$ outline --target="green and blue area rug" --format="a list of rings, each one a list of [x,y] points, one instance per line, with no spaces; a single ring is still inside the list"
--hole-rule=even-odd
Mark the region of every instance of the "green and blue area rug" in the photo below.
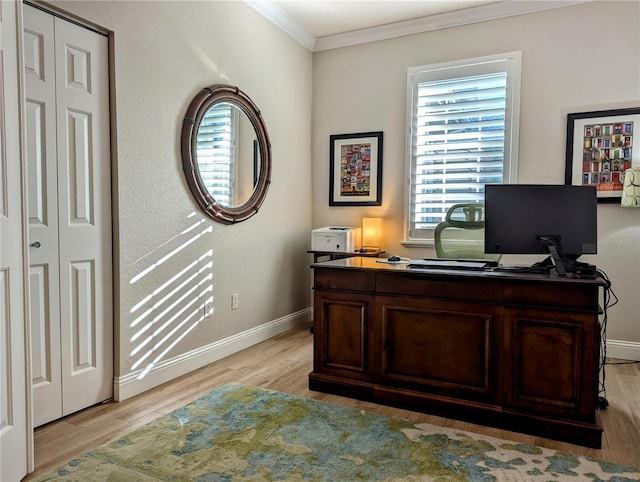
[[[238,384],[231,383],[117,440],[70,461],[66,465],[34,479],[38,481],[199,481],[204,482],[246,480],[257,481],[512,481],[639,481],[640,475],[638,469],[532,446],[435,426],[415,423],[325,402]]]

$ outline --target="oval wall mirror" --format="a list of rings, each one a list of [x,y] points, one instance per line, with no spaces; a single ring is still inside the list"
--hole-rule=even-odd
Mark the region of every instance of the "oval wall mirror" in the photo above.
[[[264,121],[259,110],[250,98],[237,87],[223,84],[217,84],[203,89],[194,97],[187,110],[183,124],[181,142],[181,152],[184,172],[191,192],[201,208],[214,220],[226,224],[232,224],[243,221],[257,213],[266,195],[270,182],[271,160],[271,146]]]

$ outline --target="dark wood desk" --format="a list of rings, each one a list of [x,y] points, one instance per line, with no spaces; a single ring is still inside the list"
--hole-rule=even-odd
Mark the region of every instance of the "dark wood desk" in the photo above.
[[[356,257],[314,264],[314,368],[308,379],[311,389],[393,405],[599,448],[602,434],[597,403],[599,377],[599,289],[605,284],[601,280],[486,271],[414,270],[405,264],[391,265],[370,258]]]
[[[362,253],[359,249],[352,252],[319,251],[309,250],[308,253],[313,254],[314,258],[314,263],[317,263],[320,257],[327,257],[331,260],[341,259],[353,257],[357,256],[368,257],[378,257],[386,252],[380,249],[370,249]]]

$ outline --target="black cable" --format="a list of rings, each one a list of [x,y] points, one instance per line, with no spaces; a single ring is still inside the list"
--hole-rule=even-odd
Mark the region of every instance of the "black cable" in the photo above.
[[[602,269],[596,269],[596,275],[605,281],[605,285],[603,288],[603,316],[600,328],[600,347],[599,370],[599,379],[598,402],[599,408],[603,409],[608,406],[608,401],[606,397],[606,384],[605,386],[606,374],[605,368],[606,362],[606,332],[608,316],[608,309],[614,306],[619,301],[611,286],[611,282],[607,274]]]

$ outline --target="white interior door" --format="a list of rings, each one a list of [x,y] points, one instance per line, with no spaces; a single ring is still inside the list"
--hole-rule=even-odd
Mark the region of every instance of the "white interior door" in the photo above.
[[[38,426],[109,398],[113,392],[113,349],[109,125],[108,88],[108,42],[106,37],[29,6],[24,5],[24,27],[26,95],[26,151],[28,170],[29,228],[31,263],[30,271],[32,372],[34,396],[34,425]]]
[[[30,300],[32,381],[34,392],[34,420],[36,426],[61,417],[62,382],[60,356],[60,330],[58,229],[56,137],[55,71],[53,18],[45,13],[25,5],[24,34],[24,58],[26,93],[25,121],[26,142],[29,239],[30,243],[30,271],[29,276]]]
[[[31,444],[27,390],[29,386],[28,382],[25,307],[26,293],[24,279],[26,252],[24,230],[25,224],[22,197],[22,161],[20,112],[21,108],[19,82],[20,76],[18,39],[21,31],[19,3],[15,1],[1,1],[0,6],[0,317],[0,481],[19,481],[27,474]]]
[[[63,396],[63,416],[113,397],[113,350],[111,184],[109,118],[108,41],[106,37],[55,17],[56,89],[57,115],[59,244],[60,248],[60,296]]]

